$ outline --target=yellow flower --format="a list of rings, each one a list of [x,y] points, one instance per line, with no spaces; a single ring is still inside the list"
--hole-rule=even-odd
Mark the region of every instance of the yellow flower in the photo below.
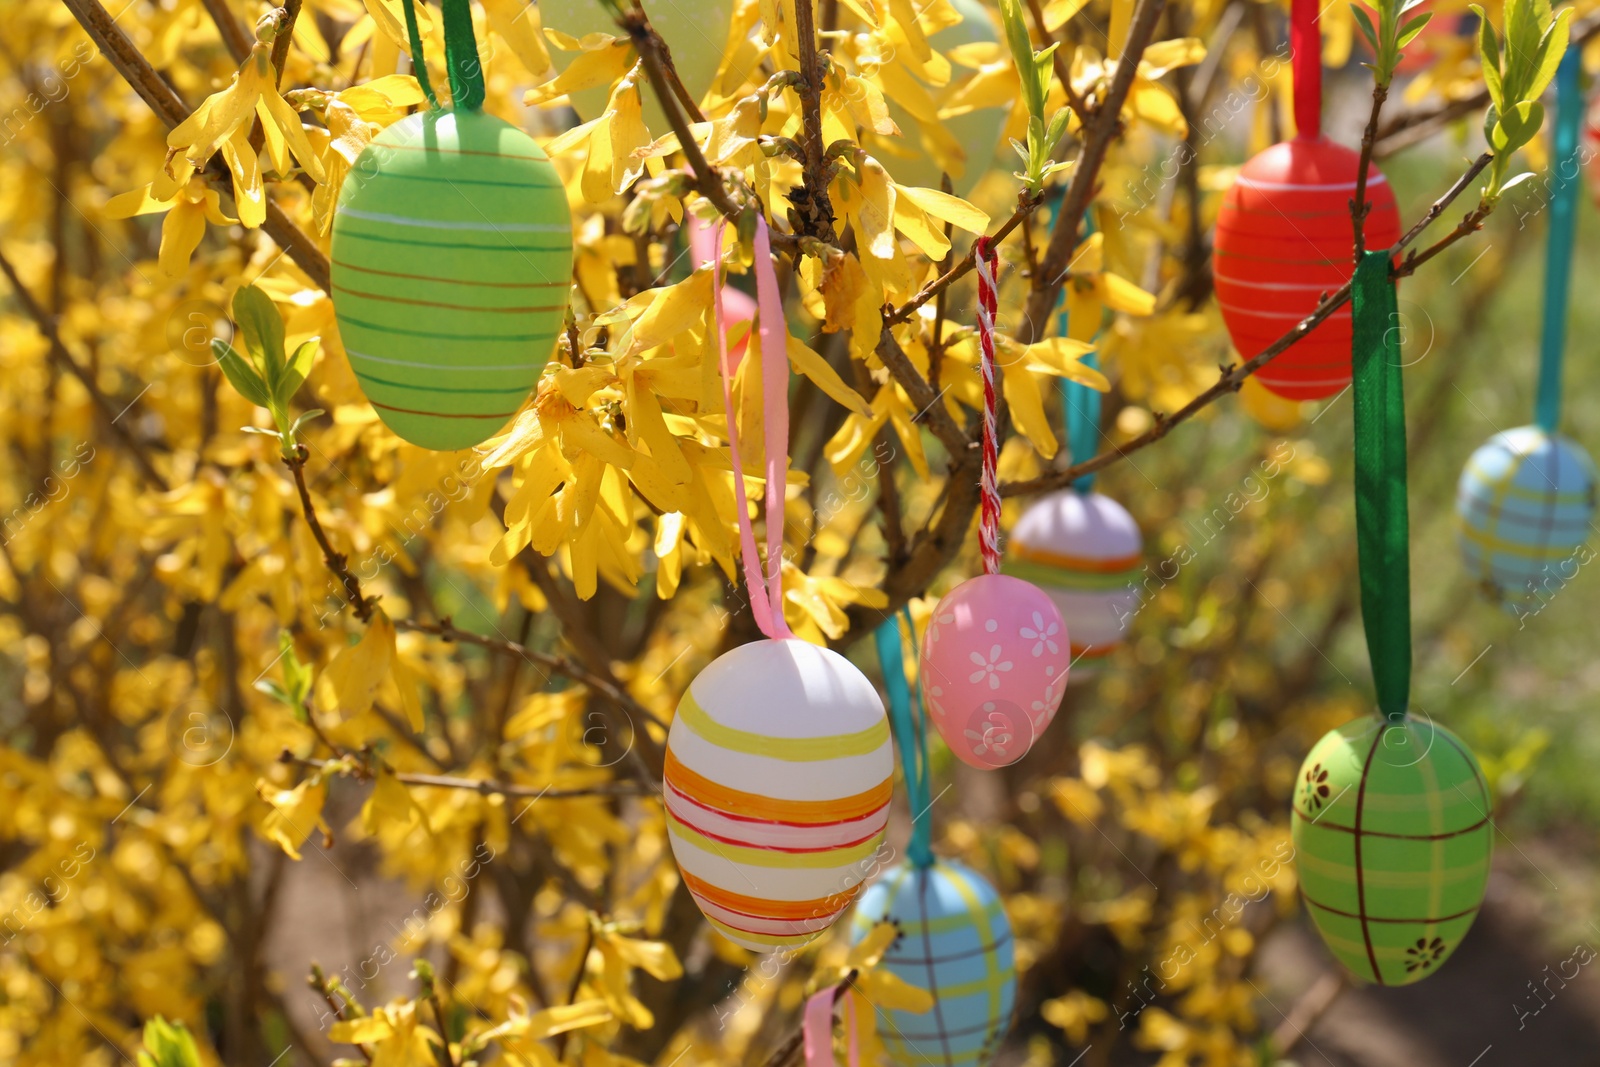
[[[1063,1030],[1070,1044],[1076,1046],[1084,1044],[1091,1026],[1105,1020],[1108,1015],[1108,1007],[1105,1001],[1075,989],[1065,995],[1045,1002],[1041,1006],[1041,1014],[1045,1021]]]
[[[168,276],[179,277],[187,271],[190,259],[204,235],[207,221],[219,226],[235,225],[239,220],[228,216],[221,209],[219,195],[200,177],[192,175],[165,197],[159,196],[161,182],[157,181],[114,197],[104,207],[106,218],[120,219],[166,211],[158,257],[159,267]]]
[[[295,158],[313,179],[320,182],[325,177],[318,155],[313,151],[297,113],[279,93],[270,56],[272,41],[279,29],[275,14],[269,14],[257,25],[257,41],[228,88],[209,96],[185,121],[170,131],[166,140],[171,149],[183,151],[186,162],[200,168],[240,129],[249,130],[247,123],[254,115],[261,119],[265,147],[280,177],[288,176]]]

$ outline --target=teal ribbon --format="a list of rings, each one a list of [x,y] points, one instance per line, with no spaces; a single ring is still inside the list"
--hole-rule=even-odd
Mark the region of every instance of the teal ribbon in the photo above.
[[[1553,184],[1548,238],[1540,365],[1535,417],[1539,426],[1549,433],[1555,433],[1559,424],[1562,362],[1564,350],[1573,250],[1577,227],[1576,206],[1579,183],[1578,136],[1583,107],[1580,83],[1581,68],[1580,47],[1570,47],[1561,61],[1557,77],[1557,110],[1554,133]]]
[[[477,50],[469,0],[441,0],[445,41],[446,62],[451,90],[453,110],[481,110],[485,96],[483,69]]]
[[[1397,298],[1388,251],[1368,251],[1358,265],[1352,282],[1355,499],[1362,617],[1380,711],[1394,724],[1403,720],[1407,712],[1412,664],[1405,421]]]
[[[931,847],[931,798],[929,794],[926,727],[921,714],[922,702],[919,682],[915,703],[907,683],[902,642],[898,618],[890,616],[879,625],[874,634],[881,670],[889,700],[889,716],[906,784],[908,804],[912,814],[912,829],[906,855],[915,869],[926,869],[934,863]],[[908,608],[900,613],[914,642],[915,631]]]
[[[1101,413],[1101,392],[1069,379],[1062,378],[1060,387],[1063,407],[1066,415],[1069,457],[1072,463],[1082,462],[1094,456],[1098,450]],[[1088,495],[1093,489],[1095,474],[1091,472],[1072,482],[1074,490],[1081,495]],[[1080,359],[1083,366],[1098,368],[1098,353],[1092,351]],[[1062,328],[1061,334],[1066,337],[1066,314],[1063,310],[1060,316]]]
[[[1099,446],[1101,410],[1101,394],[1096,390],[1066,378],[1060,378],[1060,392],[1067,437],[1068,457],[1070,463],[1082,462],[1096,455]],[[1061,338],[1069,335],[1070,317],[1066,307],[1066,289],[1064,285],[1057,304],[1057,333]],[[1096,473],[1090,472],[1072,483],[1073,489],[1081,495],[1092,493]],[[1098,352],[1090,352],[1081,359],[1082,365],[1098,369]],[[1084,231],[1086,237],[1095,233],[1092,214],[1085,212]],[[1060,198],[1058,192],[1053,207],[1059,207]]]
[[[403,0],[403,8],[411,55],[413,72],[432,110],[438,111],[440,107],[431,84],[426,65],[420,33],[414,5],[416,0]]]

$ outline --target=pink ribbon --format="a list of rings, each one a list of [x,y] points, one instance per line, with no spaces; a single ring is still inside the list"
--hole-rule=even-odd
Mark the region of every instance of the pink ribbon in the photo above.
[[[764,577],[749,514],[732,386],[733,373],[727,351],[721,277],[721,242],[724,225],[720,220],[715,228],[713,266],[713,297],[716,334],[738,514],[743,566],[754,619],[762,634],[779,641],[793,636],[784,619],[781,577],[789,421],[787,393],[789,373],[786,345],[786,321],[771,257],[769,230],[763,218],[758,217],[754,242],[765,434],[766,478],[767,570]]]
[[[820,991],[808,999],[803,1014],[802,1034],[806,1067],[836,1067],[832,1043],[834,1003],[842,990],[835,986]],[[847,1058],[849,1067],[859,1067],[859,1047],[853,998],[846,996],[845,1005],[847,1036]]]

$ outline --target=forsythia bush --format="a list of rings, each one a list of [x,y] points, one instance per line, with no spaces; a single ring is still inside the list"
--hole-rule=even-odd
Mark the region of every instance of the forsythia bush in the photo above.
[[[1274,1055],[1251,967],[1262,938],[1297,907],[1285,802],[1304,746],[1365,706],[1352,689],[1324,689],[1321,648],[1353,615],[1353,549],[1319,497],[1341,473],[1298,428],[1299,410],[1247,382],[1210,296],[1207,231],[1237,163],[1292,130],[1282,6],[1253,0],[1053,0],[985,6],[994,34],[941,44],[970,1],[748,0],[696,10],[706,39],[651,36],[657,0],[614,10],[599,0],[484,1],[472,9],[491,112],[532,132],[555,161],[575,220],[571,309],[556,355],[515,419],[478,451],[428,453],[388,433],[356,386],[333,315],[326,248],[339,193],[364,145],[424,103],[400,1],[17,0],[4,13],[0,249],[10,290],[0,314],[0,730],[0,1061],[21,1064],[537,1064],[733,1063],[792,1058],[801,994],[847,975],[866,1006],[918,999],[876,967],[882,938],[849,950],[836,932],[791,958],[758,959],[712,934],[677,877],[659,798],[662,745],[679,693],[718,652],[756,636],[737,574],[736,507],[713,331],[711,270],[689,253],[691,229],[727,221],[731,287],[748,289],[755,213],[772,224],[793,368],[791,457],[785,493],[784,613],[795,634],[871,662],[863,635],[905,603],[917,618],[975,565],[980,381],[970,243],[983,233],[1001,238],[1002,487],[1007,525],[1040,490],[1065,486],[1060,381],[1106,389],[1106,449],[1170,440],[1109,475],[1144,524],[1148,556],[1130,642],[1069,691],[1063,722],[1021,763],[985,778],[936,753],[935,846],[994,878],[1018,935],[1020,1050],[1033,1063],[1091,1044],[1101,1065],[1136,1050],[1175,1064],[1254,1064]],[[1483,106],[1479,42],[1454,34],[1465,7],[1438,0],[1390,124],[1368,130],[1382,155]],[[1359,12],[1334,3],[1321,18],[1329,81],[1368,92]],[[1533,131],[1498,144],[1465,238],[1511,184],[1514,150],[1545,160]],[[759,360],[743,360],[734,387],[743,439],[761,440]],[[1507,0],[1482,16],[1511,36],[1552,24],[1548,4]],[[432,85],[445,87],[441,12],[416,4]],[[366,911],[397,916],[372,947],[326,933]],[[1507,51],[1502,118],[1540,91]],[[1171,413],[1244,384],[1244,392],[1183,427]],[[670,86],[691,65],[709,72],[691,108]],[[564,11],[586,7],[606,32],[564,32]],[[1455,170],[1430,184],[1404,224],[1449,188]],[[1292,611],[1312,637],[1299,640],[1269,604]]]

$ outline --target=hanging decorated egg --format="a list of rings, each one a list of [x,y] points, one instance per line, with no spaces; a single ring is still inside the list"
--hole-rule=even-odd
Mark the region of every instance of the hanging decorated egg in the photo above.
[[[1256,355],[1315,309],[1322,294],[1341,287],[1353,275],[1353,232],[1349,203],[1355,192],[1359,154],[1324,138],[1297,138],[1271,146],[1246,163],[1225,196],[1216,224],[1214,270],[1217,299],[1235,348],[1246,359]],[[1323,399],[1342,391],[1351,380],[1351,308],[1347,303],[1255,374],[1260,383],[1279,396],[1295,400]],[[1394,194],[1380,171],[1369,166],[1366,196],[1370,209],[1365,222],[1365,245],[1370,249],[1393,245],[1401,234]]]
[[[965,581],[940,600],[926,626],[919,665],[924,698],[935,725],[953,754],[971,766],[993,769],[1020,760],[1052,720],[1062,700],[1070,663],[1069,635],[1058,608],[1044,591],[1030,582],[1002,574],[984,574]]]
[[[888,719],[875,687],[862,672],[834,651],[792,639],[755,641],[721,655],[696,677],[681,699],[669,731],[665,754],[664,793],[670,844],[686,886],[711,924],[732,941],[755,951],[803,944],[830,925],[855,898],[865,877],[874,870],[888,817],[893,761]]]
[[[999,895],[985,879],[958,861],[939,860],[924,870],[905,863],[891,868],[863,894],[852,918],[851,941],[860,942],[879,922],[894,922],[900,934],[881,959],[880,966],[934,997],[936,1008],[924,1013],[879,1009],[876,1029],[891,1061],[904,1067],[981,1067],[992,1058],[1011,1025],[1017,987],[1012,929]]]
[[[1007,109],[995,107],[976,109],[931,122],[920,122],[890,95],[885,95],[890,115],[904,136],[879,139],[882,153],[878,158],[898,183],[940,190],[944,167],[938,162],[939,154],[930,150],[929,139],[939,138],[947,147],[957,150],[962,158],[950,171],[954,193],[964,196],[993,165],[1007,117]],[[932,50],[943,53],[967,44],[998,43],[1001,39],[993,17],[978,0],[950,0],[950,4],[963,20],[935,33],[927,39]],[[955,64],[950,85],[929,94],[933,107],[940,108],[961,85],[961,68]]]
[[[651,23],[668,47],[674,67],[690,96],[698,103],[712,86],[726,47],[733,8],[732,0],[672,0],[644,5]],[[626,35],[601,0],[540,0],[538,6],[543,25],[579,39],[595,32],[626,39]],[[571,104],[582,120],[593,120],[605,112],[612,87],[610,83],[571,94]],[[648,79],[640,78],[645,123],[655,136],[662,136],[671,130]],[[549,52],[558,71],[562,71],[582,53],[553,48]]]
[[[553,353],[567,306],[573,253],[570,215],[560,179],[540,146],[522,131],[479,111],[416,113],[389,126],[361,152],[344,183],[333,223],[331,291],[342,343],[361,388],[386,426],[409,442],[440,451],[474,447],[500,429],[518,410]]]
[[[1459,538],[1468,572],[1479,579],[1487,593],[1508,610],[1521,614],[1551,597],[1577,574],[1597,507],[1597,472],[1594,464],[1579,444],[1561,434],[1551,435],[1538,426],[1530,425],[1497,434],[1471,456],[1459,480],[1457,502]]]
[[[1305,759],[1294,791],[1292,833],[1301,888],[1310,916],[1329,949],[1353,974],[1381,985],[1405,985],[1422,979],[1443,964],[1469,930],[1484,898],[1492,846],[1490,796],[1477,760],[1463,742],[1440,725],[1408,719],[1398,724],[1368,717],[1327,733]]]
[[[1070,638],[1070,657],[1075,664],[1081,657],[1102,657],[1121,644],[1138,606],[1138,584],[1143,568],[1141,535],[1135,520],[1121,505],[1105,495],[1066,489],[1043,497],[1026,510],[1009,536],[1003,573],[1026,580],[1044,590],[1059,611]]]

